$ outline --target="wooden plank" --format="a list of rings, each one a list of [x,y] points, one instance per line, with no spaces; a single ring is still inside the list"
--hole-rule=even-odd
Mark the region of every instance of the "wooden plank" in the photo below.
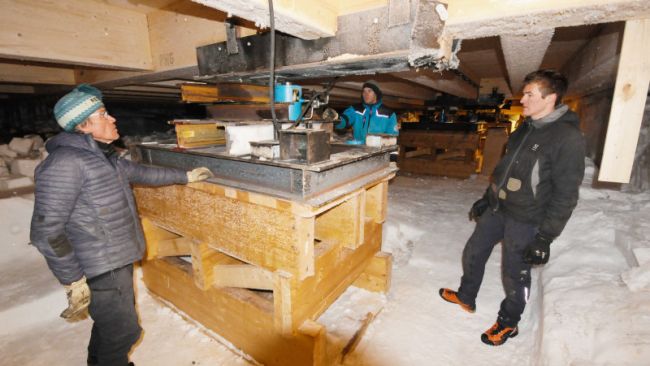
[[[217,287],[233,287],[264,290],[273,290],[274,284],[273,273],[256,266],[248,264],[219,264],[213,267],[213,285]]]
[[[178,146],[182,148],[194,148],[226,143],[224,127],[220,127],[215,124],[187,124],[177,123],[175,126]]]
[[[618,71],[601,165],[598,177],[599,181],[625,183],[629,182],[635,156],[636,147],[646,102],[650,80],[650,26],[650,19],[627,21],[625,30],[619,63]]]
[[[258,103],[269,103],[269,91],[268,86],[246,84],[225,83],[216,85],[186,84],[181,85],[182,102],[193,103],[239,102]]]
[[[401,171],[419,174],[427,174],[445,176],[460,178],[467,178],[472,174],[476,173],[476,163],[468,164],[464,162],[442,161],[431,161],[422,159],[413,158],[409,159],[398,159],[398,165]]]
[[[216,264],[221,264],[225,265],[230,264],[241,264],[242,262],[236,259],[223,254],[218,251],[211,248],[205,243],[201,243],[193,242],[191,248],[192,261],[193,277],[195,285],[202,290],[206,290],[212,287],[214,280],[214,274],[213,270]]]
[[[385,221],[387,212],[388,190],[388,181],[386,180],[368,189],[366,193],[366,207],[365,216],[368,218],[372,218],[376,223],[381,224]]]
[[[143,279],[149,291],[171,303],[185,314],[223,337],[259,362],[271,366],[298,365],[314,365],[314,351],[319,343],[324,341],[325,332],[316,332],[316,335],[306,334],[299,331],[290,336],[281,336],[274,328],[274,311],[272,302],[248,290],[233,288],[211,288],[204,291],[197,288],[194,283],[190,264],[174,258],[169,258],[143,262]]]
[[[210,118],[231,121],[235,120],[248,121],[252,121],[272,118],[270,104],[235,104],[228,103],[224,104],[217,104],[205,106]],[[275,107],[276,117],[279,120],[288,120],[290,104],[284,104],[276,103]]]
[[[359,276],[371,261],[375,253],[379,252],[381,245],[381,231],[382,225],[375,223],[373,219],[366,219],[364,227],[364,244],[353,250],[345,247],[339,243],[327,243],[328,247],[316,258],[316,268],[315,275],[298,282],[292,281],[292,311],[294,324],[299,324],[308,319],[315,319],[327,309]]]
[[[226,41],[226,35],[223,14],[217,10],[209,9],[190,1],[181,1],[159,10],[151,12],[147,16],[149,24],[149,35],[151,42],[151,52],[154,69],[160,71],[196,65],[196,47],[208,44]]]
[[[372,259],[364,270],[355,281],[353,285],[357,287],[365,289],[369,291],[387,293],[390,287],[392,274],[392,254],[384,252],[378,252]]]
[[[56,67],[47,67],[4,63],[0,65],[0,82],[14,82],[39,84],[72,85],[76,84],[75,74],[73,69],[60,68]]]
[[[274,273],[274,326],[276,331],[286,337],[293,334],[295,324],[297,329],[299,323],[294,323],[292,301],[292,285],[291,287],[292,275],[284,271],[279,270]]]
[[[149,39],[147,16],[137,12],[109,5],[99,1],[77,1],[69,0],[40,2],[34,1],[0,0],[0,25],[0,58],[4,58],[79,65],[138,70],[148,70],[153,68]]]
[[[398,144],[403,146],[416,147],[428,147],[440,149],[477,149],[480,137],[477,132],[461,132],[439,131],[402,131],[398,139]]]
[[[324,37],[331,37],[336,34],[337,26],[338,9],[322,1],[283,1],[275,3],[274,8],[275,26],[278,31],[300,38],[309,40]],[[265,28],[269,22],[269,9],[267,0],[251,0],[244,2],[237,0],[193,0],[196,2],[251,21]]]
[[[181,238],[181,236],[168,230],[166,230],[153,223],[149,218],[145,216],[141,216],[141,221],[145,238],[147,242],[147,246],[146,251],[144,258],[147,259],[151,259],[158,258],[159,248],[159,243],[164,240]]]
[[[295,237],[294,251],[297,256],[297,263],[298,267],[297,272],[297,277],[299,281],[314,274],[314,251],[315,229],[315,217],[307,217],[295,216],[295,226],[293,227],[295,231]]]
[[[176,238],[163,239],[158,241],[158,247],[156,255],[158,258],[170,256],[187,256],[191,254],[191,248],[192,242],[189,238],[180,237]]]
[[[313,273],[313,218],[298,217],[289,211],[250,203],[246,192],[206,183],[183,186],[178,185],[152,188],[136,187],[134,191],[140,213],[162,227],[173,227],[179,234],[210,246],[224,253],[251,264],[255,264],[271,271],[282,269],[301,279]]]
[[[356,192],[341,204],[322,213],[316,217],[315,230],[315,237],[320,240],[327,241],[333,241],[341,243],[351,248],[355,248],[363,243],[363,225],[365,213],[363,209],[365,206],[365,190],[361,190]]]
[[[415,149],[417,150],[404,152],[404,157],[408,158],[434,154],[436,152],[433,152],[431,148],[418,147]]]

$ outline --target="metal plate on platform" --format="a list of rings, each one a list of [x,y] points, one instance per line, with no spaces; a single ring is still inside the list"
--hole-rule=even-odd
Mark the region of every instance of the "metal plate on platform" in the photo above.
[[[288,199],[301,201],[316,205],[322,204],[338,196],[360,187],[367,180],[389,175],[397,169],[390,167],[389,156],[397,147],[372,148],[364,146],[359,146],[332,144],[330,159],[316,164],[305,164],[298,161],[286,160],[262,160],[247,156],[233,156],[226,154],[224,146],[192,149],[179,149],[176,145],[164,144],[141,144],[133,147],[131,152],[134,160],[147,164],[188,170],[203,166],[208,167],[216,176],[209,181],[228,186]]]

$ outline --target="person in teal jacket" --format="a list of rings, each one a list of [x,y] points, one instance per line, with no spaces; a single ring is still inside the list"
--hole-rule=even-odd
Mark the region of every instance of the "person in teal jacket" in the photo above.
[[[390,109],[382,105],[382,93],[378,86],[372,81],[368,81],[363,84],[362,91],[362,103],[348,107],[341,116],[341,122],[334,127],[338,130],[353,127],[354,142],[361,144],[365,144],[367,134],[385,134],[398,135],[397,120],[395,113]]]

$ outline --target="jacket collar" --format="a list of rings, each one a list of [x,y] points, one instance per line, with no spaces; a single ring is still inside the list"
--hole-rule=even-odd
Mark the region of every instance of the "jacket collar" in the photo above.
[[[544,126],[556,121],[566,113],[569,111],[568,105],[560,104],[554,111],[543,117],[539,119],[535,120],[531,118],[530,121],[535,128],[540,128]]]

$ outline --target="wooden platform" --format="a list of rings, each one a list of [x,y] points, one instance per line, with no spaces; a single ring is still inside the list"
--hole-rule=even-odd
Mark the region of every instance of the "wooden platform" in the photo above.
[[[334,339],[316,319],[352,284],[372,291],[386,292],[390,284],[391,256],[381,252],[382,228],[386,215],[388,181],[394,173],[346,193],[322,206],[312,206],[208,183],[152,188],[138,187],[134,189],[147,243],[147,251],[143,266],[144,280],[149,290],[223,337],[264,365],[332,365],[352,350],[365,327],[361,326],[357,335],[348,340]]]
[[[400,132],[398,143],[400,147],[398,159],[398,166],[402,171],[420,174],[442,175],[451,177],[466,178],[480,170],[481,163],[479,151],[481,139],[480,131],[442,131],[409,130]]]

